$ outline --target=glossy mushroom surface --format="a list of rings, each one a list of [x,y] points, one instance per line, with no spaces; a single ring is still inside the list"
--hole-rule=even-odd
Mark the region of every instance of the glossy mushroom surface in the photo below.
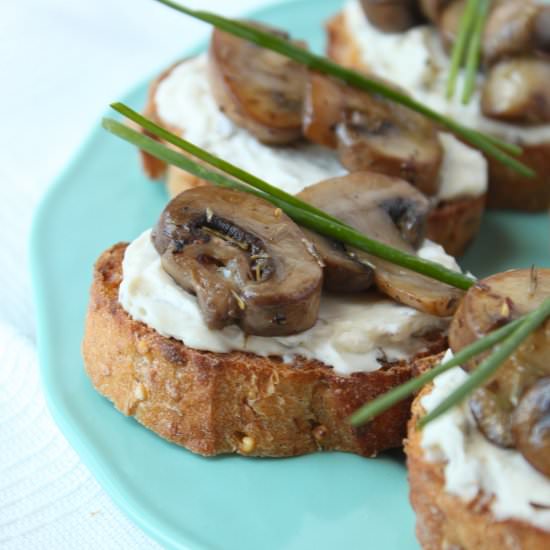
[[[163,268],[183,289],[195,295],[208,328],[218,329],[237,323],[245,333],[266,336],[277,336],[293,334],[310,328],[317,320],[322,282],[322,272],[318,260],[311,251],[311,246],[298,226],[280,210],[264,200],[247,193],[204,186],[186,191],[174,198],[164,210],[152,234],[153,243],[160,256]]]
[[[490,66],[502,59],[520,55],[540,55],[544,56],[550,54],[550,6],[530,0],[508,0],[495,3],[489,14],[484,30],[482,43],[483,59],[486,66]]]
[[[542,124],[550,122],[550,61],[531,57],[516,57],[499,62],[491,68],[487,75],[482,92],[481,105],[483,113],[489,117],[507,122],[529,124]]]
[[[347,176],[329,179],[308,187],[299,194],[302,199],[325,211],[372,238],[414,255],[415,248],[422,239],[425,221],[428,210],[428,202],[424,196],[405,181],[372,172],[357,172]],[[346,247],[346,251],[353,259],[374,268],[374,282],[379,290],[399,302],[431,314],[442,316],[452,315],[462,293],[453,288],[375,257],[360,250]]]
[[[364,12],[369,21],[380,30],[384,32],[402,32],[416,25],[421,20],[418,5],[416,0],[361,0],[361,4]]]
[[[544,56],[550,56],[550,5],[539,5],[539,9],[535,20],[533,32],[534,36],[534,44],[535,52]]]
[[[479,339],[491,331],[525,314],[539,306],[546,297],[550,295],[550,269],[539,268],[535,270],[525,269],[512,270],[490,276],[480,281],[469,290],[456,313],[450,328],[449,339],[453,351],[457,351]],[[477,366],[481,358],[467,363],[466,368]]]
[[[550,376],[539,379],[525,394],[522,398],[514,413],[512,427],[516,446],[531,465],[546,476],[550,478]]]
[[[326,290],[336,292],[359,292],[364,291],[371,287],[374,282],[374,271],[372,266],[367,262],[360,261],[355,253],[347,249],[344,244],[332,240],[312,231],[305,229],[304,231],[315,247],[324,265],[324,278],[323,285]],[[346,187],[348,192],[354,186],[359,202],[354,206],[360,210],[368,211],[372,206],[373,197],[369,197],[367,179],[378,179],[378,175],[365,173],[336,179],[335,183],[330,180],[307,187],[296,196],[311,204],[333,205],[341,200],[341,188]],[[423,196],[418,204],[406,203],[406,198],[397,191],[392,195],[391,190],[382,202],[390,209],[393,205],[394,214],[399,206],[406,210],[405,204],[411,207],[406,212],[402,212],[403,227],[408,223],[407,229],[410,235],[424,233],[425,215],[427,208],[427,202]]]
[[[306,237],[313,245],[323,264],[323,288],[328,291],[335,292],[352,293],[365,291],[371,287],[374,281],[374,271],[372,267],[367,264],[357,261],[352,254],[350,254],[342,243],[329,239],[313,231],[303,228],[302,229]]]
[[[491,65],[501,59],[512,56],[527,53],[534,49],[534,27],[539,7],[535,3],[529,0],[508,0],[504,2],[496,3],[488,15],[483,34],[482,47],[484,61],[486,65]]]
[[[419,0],[420,9],[423,14],[433,23],[437,23],[442,12],[451,0]]]
[[[548,321],[521,344],[485,385],[475,391],[470,398],[470,407],[481,431],[491,442],[503,447],[517,447],[517,438],[513,432],[524,433],[529,427],[519,426],[528,414],[517,410],[518,404],[539,379],[550,376],[550,324]],[[495,329],[535,309],[550,295],[550,269],[529,270],[525,269],[505,272],[489,277],[470,289],[462,301],[451,323],[449,338],[451,349],[456,352]],[[467,370],[473,370],[486,356],[486,352],[462,366]]]
[[[335,80],[312,72],[307,83],[304,113],[304,135],[313,142],[338,149],[341,162],[350,172],[369,170],[404,179],[428,195],[436,194],[439,184],[439,172],[443,156],[443,150],[433,123],[424,117],[401,106],[371,94],[350,88]]]
[[[287,144],[300,138],[302,134],[301,128],[302,108],[307,71],[303,66],[277,53],[216,29],[212,33],[209,51],[209,78],[213,95],[221,110],[237,125],[246,129],[260,141],[269,144]],[[259,29],[288,38],[286,33],[255,23]]]

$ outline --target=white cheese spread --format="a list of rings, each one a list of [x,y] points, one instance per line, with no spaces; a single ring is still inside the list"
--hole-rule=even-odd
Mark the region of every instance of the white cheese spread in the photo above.
[[[219,109],[211,93],[207,75],[207,56],[203,54],[180,64],[159,84],[155,97],[156,108],[161,119],[169,125],[182,129],[185,138],[214,154],[262,178],[292,194],[297,193],[307,186],[322,180],[346,174],[334,151],[318,146],[306,143],[285,147],[264,145],[247,131],[234,125]],[[460,142],[450,134],[441,133],[440,138],[444,151],[444,156],[440,179],[440,189],[436,198],[440,201],[484,194],[487,187],[487,170],[486,161],[480,153]]]
[[[437,30],[432,26],[417,26],[400,33],[386,33],[379,30],[368,21],[358,0],[349,0],[344,9],[344,19],[346,27],[359,49],[362,61],[373,73],[398,85],[404,89],[416,99],[437,111],[453,118],[462,124],[519,144],[538,144],[550,141],[550,125],[526,126],[514,125],[496,121],[483,116],[480,105],[480,86],[483,81],[482,77],[478,77],[478,87],[471,100],[467,105],[462,104],[460,93],[455,93],[453,100],[447,100],[445,91],[449,68],[449,59],[443,49]],[[465,76],[463,71],[459,71],[456,90],[462,90]]]
[[[427,459],[431,462],[445,462],[445,487],[448,492],[455,495],[468,502],[479,496],[480,491],[486,495],[494,517],[498,520],[516,519],[528,522],[550,532],[550,480],[534,469],[517,450],[500,448],[489,442],[479,431],[466,401],[427,425],[422,432],[422,445]],[[435,378],[432,391],[420,401],[426,411],[431,411],[457,387],[467,379],[468,374],[458,367]],[[444,359],[452,358],[452,352],[448,351]]]
[[[344,375],[359,371],[372,371],[381,367],[378,359],[397,360],[409,358],[423,349],[426,343],[421,335],[434,330],[446,331],[449,319],[436,317],[399,304],[374,292],[350,294],[323,294],[318,319],[315,325],[308,330],[292,336],[276,337],[247,336],[235,324],[220,330],[210,330],[204,322],[195,297],[178,286],[162,268],[160,258],[151,242],[150,231],[146,231],[127,247],[123,263],[123,277],[118,297],[122,306],[133,318],[146,324],[164,336],[176,338],[192,348],[217,352],[240,350],[263,356],[276,355],[291,363],[295,356],[316,359],[333,368],[335,372]],[[439,245],[426,240],[419,252],[420,256],[439,261],[453,269],[459,269],[454,259],[447,255]]]
[[[164,122],[183,130],[186,139],[216,155],[280,187],[287,192],[294,194],[300,191],[305,187],[324,179],[344,175],[346,172],[333,151],[312,144],[302,143],[288,147],[264,145],[246,130],[234,125],[219,109],[211,93],[207,72],[207,55],[203,54],[181,63],[159,84],[155,97],[156,107],[159,115]]]

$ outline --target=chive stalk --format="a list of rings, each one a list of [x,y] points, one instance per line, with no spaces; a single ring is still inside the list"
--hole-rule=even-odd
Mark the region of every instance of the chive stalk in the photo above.
[[[447,83],[446,95],[448,100],[453,98],[455,91],[457,77],[468,45],[468,41],[470,36],[472,27],[475,21],[478,0],[468,0],[460,19],[458,31],[451,53],[450,68]]]
[[[252,193],[279,207],[296,222],[326,236],[362,250],[375,256],[462,290],[468,290],[476,281],[466,275],[449,269],[437,263],[409,254],[368,237],[319,210],[319,214],[313,212],[310,205],[278,189],[278,196],[255,186],[258,182],[253,180],[243,182],[229,177],[218,171],[210,170],[187,156],[175,151],[158,141],[140,133],[115,120],[104,119],[102,123],[105,129],[163,161],[178,167],[198,177],[218,185]],[[194,146],[202,159],[208,162],[209,154]],[[287,197],[291,197],[293,202],[288,202]],[[244,178],[246,173],[242,171]]]
[[[371,420],[404,399],[412,395],[439,375],[454,367],[459,366],[508,337],[523,322],[523,318],[509,323],[483,337],[456,353],[450,360],[441,363],[435,367],[385,393],[366,404],[351,415],[349,420],[352,425],[358,426]]]
[[[319,216],[323,216],[337,223],[342,223],[335,218],[307,203],[287,193],[252,174],[234,165],[179,137],[135,111],[123,103],[113,103],[110,108],[112,108],[154,135],[178,147],[196,157],[221,170],[225,173],[235,177],[240,180],[245,182],[253,187],[286,201],[286,202],[295,206],[300,207]]]
[[[466,56],[465,71],[465,79],[462,98],[462,103],[466,105],[470,100],[474,91],[477,77],[481,48],[482,35],[489,9],[490,0],[479,0],[477,12],[474,22]]]
[[[461,402],[472,392],[487,381],[503,363],[529,335],[533,333],[550,315],[550,298],[547,298],[539,307],[524,317],[518,327],[496,348],[494,352],[472,371],[465,382],[457,388],[429,413],[423,416],[418,423],[418,429],[422,428]]]

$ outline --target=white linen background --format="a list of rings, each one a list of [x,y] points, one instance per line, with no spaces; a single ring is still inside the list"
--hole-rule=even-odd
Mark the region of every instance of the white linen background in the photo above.
[[[33,211],[44,191],[73,155],[85,137],[98,123],[108,104],[121,96],[136,83],[162,69],[209,32],[207,27],[150,0],[0,0],[0,262],[0,547],[4,550],[79,549],[147,549],[159,547],[120,512],[94,479],[56,427],[46,408],[40,384],[35,345],[35,327],[28,270],[27,247]],[[188,6],[234,15],[263,4],[267,0],[186,0]]]

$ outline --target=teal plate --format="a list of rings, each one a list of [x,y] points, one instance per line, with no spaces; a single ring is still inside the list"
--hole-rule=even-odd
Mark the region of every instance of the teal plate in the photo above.
[[[399,454],[387,454],[373,461],[340,453],[319,454],[290,459],[248,459],[234,456],[205,459],[167,443],[117,411],[93,389],[84,372],[80,346],[93,264],[101,251],[117,241],[130,240],[154,223],[166,200],[162,186],[149,183],[141,173],[135,149],[102,131],[98,125],[67,169],[47,193],[36,214],[31,237],[31,266],[37,318],[39,357],[45,395],[54,418],[71,444],[116,503],[147,533],[167,548],[242,550],[365,548],[410,550],[419,548],[414,536],[414,515],[409,505],[405,466]],[[479,275],[535,263],[548,266],[549,236],[548,216],[489,212],[484,222],[482,235],[464,258],[463,266]],[[341,6],[340,0],[302,0],[273,6],[254,13],[253,17],[290,30],[320,52],[323,40],[322,23]],[[147,83],[143,83],[123,100],[138,109],[144,104]]]

